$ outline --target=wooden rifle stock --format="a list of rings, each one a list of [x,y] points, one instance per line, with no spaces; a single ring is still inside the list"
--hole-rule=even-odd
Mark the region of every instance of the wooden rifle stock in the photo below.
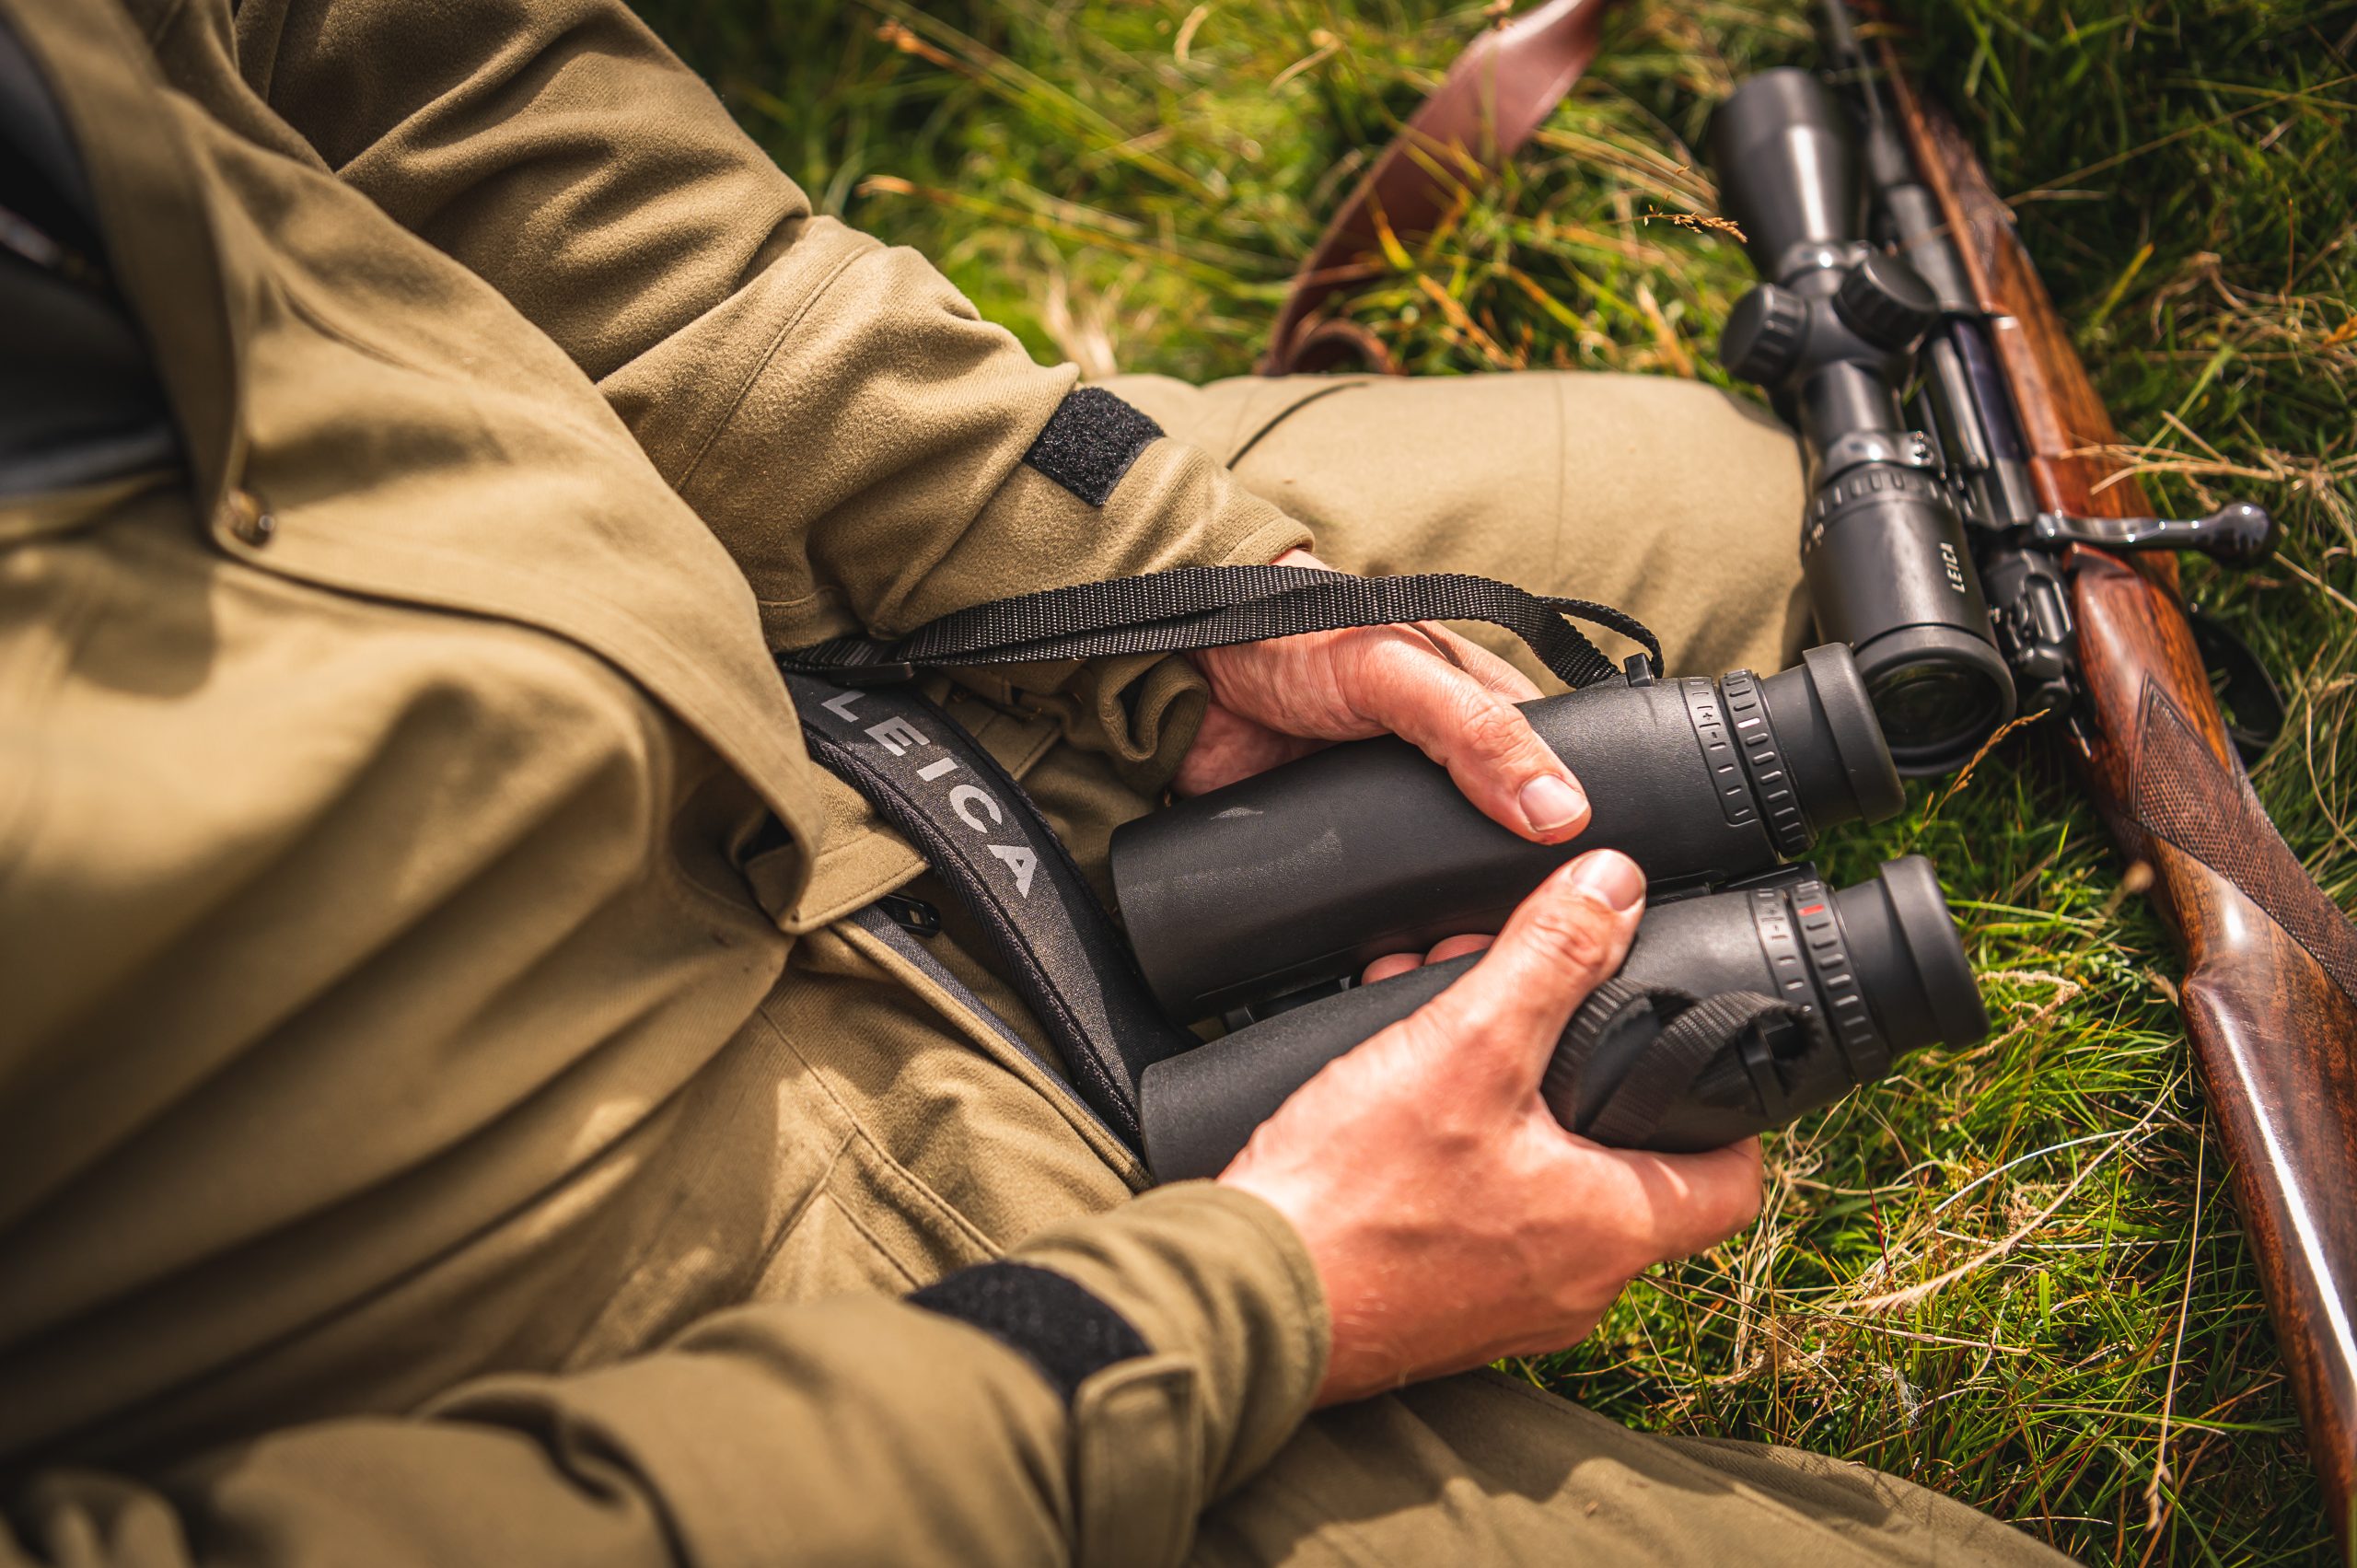
[[[2152,867],[2154,893],[2187,957],[2181,1001],[2191,1045],[2233,1167],[2234,1188],[2343,1553],[2357,1543],[2351,1513],[2357,1446],[2357,929],[2308,876],[2260,807],[2230,739],[2179,598],[2174,557],[2072,548],[2067,559],[2082,683],[2070,740],[2091,794],[2128,857]],[[2107,415],[2001,202],[1956,126],[1910,87],[1887,42],[1879,59],[1919,170],[1943,206],[2014,392],[2044,510],[2102,517],[2151,515],[2141,486],[2107,456],[2118,441]]]

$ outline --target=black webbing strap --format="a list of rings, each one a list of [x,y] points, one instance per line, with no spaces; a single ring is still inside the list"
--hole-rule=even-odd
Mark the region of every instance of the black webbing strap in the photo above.
[[[1475,621],[1500,626],[1520,637],[1555,675],[1575,689],[1611,676],[1618,668],[1565,619],[1572,616],[1609,629],[1644,646],[1657,674],[1662,665],[1659,642],[1642,622],[1612,608],[1583,599],[1537,595],[1505,582],[1457,573],[1368,577],[1299,566],[1234,565],[1182,568],[1004,598],[945,615],[895,643],[847,637],[782,655],[782,664],[845,684],[865,686],[906,678],[919,668],[973,666],[1195,650],[1320,631],[1432,621]]]
[[[1199,1042],[1162,1018],[1120,935],[1069,854],[1018,783],[949,715],[911,686],[850,690],[788,668],[785,675],[812,758],[856,788],[888,822],[908,838],[973,913],[1016,988],[1058,1048],[1079,1095],[1133,1150],[1142,1146],[1135,1085],[1144,1067]]]
[[[1815,1027],[1813,1009],[1759,993],[1733,992],[1699,999],[1674,987],[1647,986],[1615,975],[1598,985],[1577,1009],[1542,1079],[1541,1095],[1568,1127],[1596,1141],[1614,1147],[1641,1147],[1671,1109],[1690,1098],[1697,1081],[1716,1058],[1747,1032],[1772,1018],[1784,1017],[1804,1028]],[[1660,1029],[1583,1123],[1574,1125],[1589,1067],[1606,1039],[1651,1017]],[[1781,1089],[1771,1063],[1763,1081],[1752,1074],[1770,1121],[1786,1120]]]

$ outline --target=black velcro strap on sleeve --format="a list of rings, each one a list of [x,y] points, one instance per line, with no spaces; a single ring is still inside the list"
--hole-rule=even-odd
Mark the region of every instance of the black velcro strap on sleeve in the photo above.
[[[1101,507],[1145,448],[1166,434],[1152,418],[1112,393],[1097,388],[1080,387],[1065,396],[1028,452],[1023,461],[1091,505]]]
[[[910,1304],[967,1323],[993,1335],[1033,1363],[1069,1407],[1081,1385],[1093,1374],[1117,1363],[1149,1354],[1148,1344],[1126,1318],[1081,1285],[1053,1271],[1002,1260],[964,1269],[907,1296]]]

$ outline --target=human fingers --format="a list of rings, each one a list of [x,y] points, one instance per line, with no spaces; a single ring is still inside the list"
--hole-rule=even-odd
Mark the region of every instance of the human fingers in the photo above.
[[[1566,1133],[1567,1155],[1584,1167],[1573,1184],[1584,1193],[1578,1225],[1593,1228],[1599,1214],[1612,1215],[1621,1268],[1631,1276],[1653,1265],[1700,1253],[1744,1229],[1757,1218],[1762,1202],[1762,1158],[1757,1136],[1718,1149],[1685,1155],[1606,1147]]]
[[[1581,855],[1554,872],[1519,905],[1480,961],[1402,1024],[1411,1050],[1439,1049],[1468,1076],[1485,1079],[1495,1091],[1518,1098],[1532,1094],[1572,1011],[1623,960],[1642,913],[1646,882],[1637,864],[1618,851],[1599,850]]]
[[[1757,1217],[1762,1195],[1758,1140],[1704,1153],[1671,1155],[1605,1147],[1564,1131],[1535,1105],[1525,1117],[1517,1139],[1524,1155],[1514,1163],[1531,1177],[1522,1193],[1529,1213],[1523,1251],[1529,1295],[1519,1312],[1496,1312],[1490,1320],[1495,1337],[1483,1343],[1490,1355],[1537,1353],[1559,1349],[1585,1335],[1629,1282],[1658,1264],[1701,1252],[1743,1230]]]
[[[1486,934],[1468,934],[1446,938],[1430,949],[1423,959],[1427,963],[1440,963],[1486,950],[1495,943],[1496,936]]]
[[[1195,738],[1182,758],[1171,785],[1173,795],[1183,799],[1203,794],[1305,756],[1320,748],[1324,742],[1284,734],[1213,703],[1208,704]]]
[[[1539,738],[1515,703],[1448,658],[1423,637],[1353,638],[1332,645],[1336,686],[1358,718],[1377,728],[1399,734],[1447,770],[1462,793],[1487,815],[1517,834],[1542,842],[1562,842],[1585,826],[1590,814],[1588,801],[1566,764]]]
[[[1485,950],[1495,942],[1495,936],[1484,934],[1468,934],[1446,938],[1422,954],[1408,953],[1384,956],[1367,965],[1361,977],[1361,984],[1373,984],[1429,964],[1439,963]]]

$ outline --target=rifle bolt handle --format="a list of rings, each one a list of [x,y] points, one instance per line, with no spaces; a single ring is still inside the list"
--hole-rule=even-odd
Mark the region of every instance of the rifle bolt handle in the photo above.
[[[2281,530],[2270,513],[2254,504],[2237,501],[2228,504],[2207,517],[2189,519],[2143,517],[2108,518],[2040,513],[2031,529],[2037,542],[2049,547],[2080,544],[2118,552],[2197,550],[2228,566],[2245,570],[2265,562],[2273,552]]]

